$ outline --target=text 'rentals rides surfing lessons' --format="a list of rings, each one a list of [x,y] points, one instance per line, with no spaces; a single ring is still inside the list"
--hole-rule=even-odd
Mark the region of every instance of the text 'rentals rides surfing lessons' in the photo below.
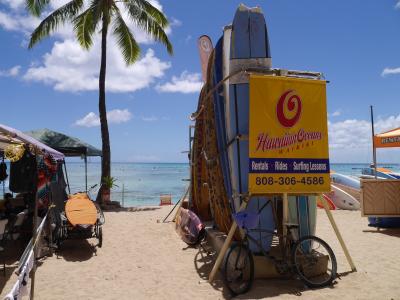
[[[326,100],[326,82],[322,80],[305,79],[274,76],[266,76],[252,75],[250,79],[249,136],[249,192],[254,194],[273,193],[318,193],[330,191],[330,179]]]

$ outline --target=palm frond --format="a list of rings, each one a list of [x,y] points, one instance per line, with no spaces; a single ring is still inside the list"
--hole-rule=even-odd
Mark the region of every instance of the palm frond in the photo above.
[[[33,15],[38,17],[42,13],[45,8],[50,2],[50,0],[26,0],[25,3],[27,10]]]
[[[31,48],[37,43],[47,36],[52,32],[56,30],[60,24],[63,24],[66,20],[74,18],[78,14],[80,10],[83,6],[83,0],[73,0],[58,9],[53,12],[43,20],[31,35],[31,38],[28,47]]]
[[[117,38],[117,43],[121,51],[125,61],[127,65],[133,64],[140,56],[140,48],[129,28],[121,15],[119,10],[115,5],[114,12],[113,33]]]
[[[130,18],[134,22],[142,29],[154,39],[160,42],[166,46],[168,53],[173,54],[173,48],[171,43],[169,40],[167,35],[164,30],[164,26],[158,23],[156,19],[152,17],[152,15],[148,13],[144,6],[139,6],[132,3],[133,2],[148,2],[143,0],[142,1],[136,0],[131,0],[124,3],[127,10],[128,10]],[[155,9],[158,11],[157,9],[153,7]]]
[[[97,24],[101,18],[101,8],[99,8],[100,1],[92,1],[91,6],[81,14],[73,20],[74,28],[78,42],[84,49],[88,49],[92,46],[93,42],[93,35],[96,29]]]
[[[150,3],[149,1],[145,0],[129,0],[126,2],[129,2],[146,11],[148,15],[150,15],[162,28],[166,28],[169,24],[168,20],[164,14]]]

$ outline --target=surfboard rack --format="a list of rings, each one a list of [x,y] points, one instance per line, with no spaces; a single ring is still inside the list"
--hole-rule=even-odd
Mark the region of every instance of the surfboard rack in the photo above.
[[[207,99],[213,95],[213,94],[224,82],[237,75],[243,74],[248,76],[252,74],[259,75],[285,76],[289,77],[310,78],[314,78],[318,80],[325,79],[324,75],[320,72],[304,71],[290,70],[273,68],[251,67],[243,67],[231,73],[220,81],[211,89],[206,93],[205,99]],[[191,121],[195,121],[201,114],[204,111],[205,107],[204,105],[201,105],[197,111],[191,114],[189,118]]]
[[[318,195],[321,199],[326,213],[333,229],[342,248],[348,262],[351,268],[351,272],[358,272],[355,265],[345,243],[337,225],[330,210],[326,201],[322,195]],[[233,238],[235,232],[238,226],[234,219],[227,237],[218,255],[214,265],[209,275],[208,283],[213,283],[216,274],[223,260]],[[284,192],[283,197],[283,217],[282,224],[285,225],[288,221],[288,194]],[[243,201],[238,211],[244,210],[247,207],[248,201],[255,195],[247,194],[246,200]],[[283,226],[284,231],[286,226]]]

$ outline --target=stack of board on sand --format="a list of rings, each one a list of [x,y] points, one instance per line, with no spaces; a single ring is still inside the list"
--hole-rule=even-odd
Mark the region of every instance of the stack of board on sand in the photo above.
[[[241,4],[235,14],[232,25],[224,27],[223,35],[217,43],[208,63],[207,80],[200,95],[192,154],[192,189],[191,202],[196,213],[204,220],[212,219],[220,230],[228,232],[231,222],[231,214],[237,212],[248,193],[249,125],[249,76],[242,73],[233,74],[244,68],[260,68],[266,70],[271,69],[271,57],[267,29],[263,13],[260,8],[249,8]],[[316,214],[316,197],[312,196],[289,196],[289,223],[299,223],[299,236],[315,234]],[[262,212],[258,228],[262,229],[275,230],[276,226],[271,205],[267,205]],[[267,197],[254,197],[249,201],[247,209],[251,211],[258,211],[268,199]],[[260,242],[266,251],[270,249],[272,240],[270,236],[266,236],[259,233],[252,233],[253,237]],[[255,245],[249,244],[252,250],[258,250]],[[219,88],[215,88],[219,84]]]

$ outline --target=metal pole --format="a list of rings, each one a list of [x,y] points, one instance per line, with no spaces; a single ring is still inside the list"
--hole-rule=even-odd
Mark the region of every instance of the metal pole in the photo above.
[[[370,108],[371,118],[371,124],[372,138],[373,156],[373,163],[374,167],[375,179],[377,179],[377,167],[376,154],[375,141],[374,124],[373,110],[373,106],[371,104]]]
[[[31,282],[30,299],[33,300],[34,298],[35,282],[36,264],[37,248],[35,242],[37,238],[37,228],[38,208],[38,198],[37,187],[35,190],[35,205],[34,209],[33,230],[33,235],[32,239],[34,243],[33,250],[33,265],[32,269]],[[35,156],[36,164],[37,166],[37,153]]]
[[[86,152],[84,157],[85,165],[85,184],[86,194],[88,191],[88,187],[87,172],[87,155]]]
[[[122,185],[122,207],[124,207],[124,182]]]
[[[71,193],[70,187],[69,183],[67,170],[65,162],[65,158],[63,161],[63,162],[65,173],[67,182],[68,192],[70,195]]]

